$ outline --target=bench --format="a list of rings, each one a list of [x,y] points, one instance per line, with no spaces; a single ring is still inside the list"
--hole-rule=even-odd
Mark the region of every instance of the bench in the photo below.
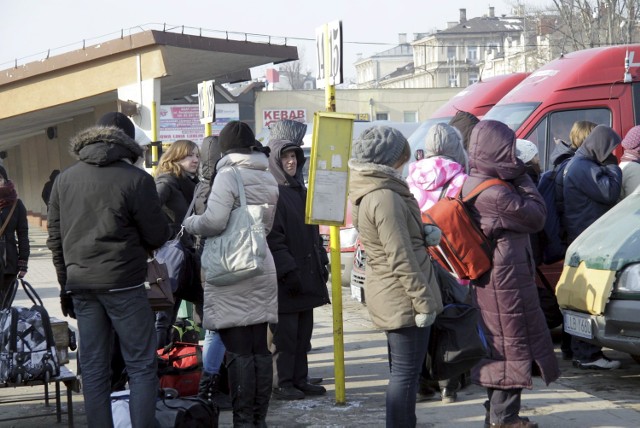
[[[55,386],[56,417],[59,424],[62,416],[61,395],[61,383],[66,387],[66,398],[68,421],[68,428],[74,428],[73,415],[73,401],[72,392],[80,392],[80,382],[76,374],[63,364],[60,368],[60,372],[59,376],[52,378],[49,382],[41,381],[31,381],[21,384],[0,384],[0,388],[11,387],[20,388],[18,387],[44,385],[44,396],[45,406],[49,407],[50,403],[49,384],[54,382]],[[39,395],[34,398],[22,398],[7,400],[0,396],[0,404],[25,402],[42,400],[42,396]],[[0,423],[8,421],[25,419],[45,416],[41,414],[35,415],[26,415],[15,417],[0,419]]]

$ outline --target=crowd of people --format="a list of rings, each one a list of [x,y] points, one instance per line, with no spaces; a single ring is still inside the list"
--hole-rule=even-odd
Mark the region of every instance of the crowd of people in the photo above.
[[[317,226],[304,223],[307,189],[302,173],[306,160],[301,147],[306,125],[287,120],[274,124],[268,144],[262,145],[246,122],[230,121],[217,136],[206,137],[201,144],[188,140],[176,141],[162,154],[154,177],[139,167],[143,151],[130,118],[113,111],[102,116],[95,125],[78,133],[70,143],[77,162],[63,171],[54,170],[42,194],[48,208],[48,241],[61,290],[60,299],[64,315],[77,319],[87,422],[92,427],[112,427],[110,396],[113,389],[113,361],[118,358],[126,370],[132,427],[154,427],[155,402],[158,396],[157,350],[168,344],[181,302],[177,298],[173,310],[152,312],[144,286],[148,258],[168,240],[177,237],[193,256],[192,275],[201,295],[194,302],[194,321],[205,329],[202,370],[198,395],[222,409],[232,408],[234,427],[265,427],[270,399],[295,400],[326,393],[321,379],[310,377],[307,357],[313,336],[314,308],[329,304],[327,258]],[[516,139],[514,132],[500,121],[480,120],[466,112],[459,112],[449,124],[434,124],[415,158],[403,133],[386,126],[371,127],[354,139],[350,166],[349,197],[353,207],[353,221],[367,254],[367,307],[374,325],[386,333],[390,372],[386,395],[386,425],[395,428],[416,426],[415,402],[432,397],[439,388],[442,402],[456,402],[458,390],[470,381],[486,388],[485,427],[537,427],[536,423],[520,415],[522,388],[532,388],[532,377],[540,375],[547,385],[557,379],[560,371],[538,296],[534,270],[539,262],[532,237],[544,228],[546,204],[535,186],[541,172],[535,143]],[[503,180],[507,185],[490,187],[468,203],[470,214],[493,245],[492,268],[478,279],[459,282],[470,290],[470,303],[477,307],[490,352],[468,373],[437,382],[430,379],[427,349],[432,325],[444,306],[426,242],[423,213],[445,196],[465,195],[491,177]],[[622,140],[609,126],[577,121],[570,134],[570,145],[561,141],[551,159],[556,175],[557,206],[566,230],[565,245],[640,184],[640,127],[633,127]],[[206,280],[207,266],[199,263],[205,243],[224,232],[234,209],[240,205],[240,184],[248,205],[260,205],[269,248],[260,274],[225,287]],[[0,166],[0,224],[6,222],[7,257],[0,292],[5,293],[14,277],[26,275],[29,253],[26,211],[4,169]],[[616,369],[620,364],[607,358],[598,347],[566,334],[562,346],[563,356],[580,369]],[[625,149],[620,164],[612,152],[620,145]],[[409,176],[401,175],[408,162]]]

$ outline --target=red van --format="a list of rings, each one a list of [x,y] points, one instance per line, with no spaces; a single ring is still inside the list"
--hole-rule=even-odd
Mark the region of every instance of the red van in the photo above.
[[[420,126],[408,139],[413,153],[422,146],[428,131],[435,123],[449,122],[453,118],[457,111],[467,111],[479,117],[483,116],[507,93],[526,78],[530,74],[525,72],[491,77],[477,82],[462,90],[432,114],[431,118],[424,122]],[[364,288],[366,256],[359,239],[355,244],[355,250],[353,258],[353,265],[350,277],[351,294],[354,299],[365,303]]]
[[[640,122],[640,45],[622,45],[583,50],[565,54],[535,71],[503,97],[483,118],[503,121],[516,132],[517,137],[527,139],[537,144],[542,168],[548,170],[550,157],[557,140],[569,141],[569,132],[574,122],[584,120],[611,126],[621,137],[625,136],[629,129]]]

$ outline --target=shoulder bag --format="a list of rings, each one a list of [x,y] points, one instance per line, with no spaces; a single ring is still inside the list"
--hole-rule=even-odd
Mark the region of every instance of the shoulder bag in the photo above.
[[[12,216],[17,204],[17,199],[13,204],[9,213],[7,217],[4,221],[0,230],[0,277],[4,275],[6,267],[6,241],[4,235],[5,230],[8,225],[8,223]]]
[[[238,184],[240,205],[231,211],[227,226],[221,234],[216,236],[207,238],[205,244],[202,256],[202,266],[205,272],[206,282],[218,286],[223,286],[235,284],[243,280],[257,276],[264,272],[264,260],[269,250],[267,245],[265,227],[262,222],[264,210],[267,208],[267,204],[255,205],[247,205],[245,192],[239,171],[233,166],[232,171]]]

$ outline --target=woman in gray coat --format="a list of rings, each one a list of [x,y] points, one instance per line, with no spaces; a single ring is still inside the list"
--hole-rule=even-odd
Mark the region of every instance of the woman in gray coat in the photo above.
[[[499,178],[505,181],[505,186],[498,185],[488,188],[467,205],[484,233],[494,244],[492,269],[472,283],[474,302],[480,310],[482,323],[489,347],[489,356],[472,369],[472,381],[488,389],[488,400],[485,404],[487,427],[521,427],[534,428],[538,425],[519,415],[522,388],[532,388],[532,373],[536,368],[546,385],[558,378],[559,370],[551,339],[539,301],[534,277],[535,273],[529,235],[543,229],[546,213],[545,204],[522,163],[516,156],[516,139],[512,130],[500,121],[485,120],[478,123],[471,133],[469,151],[470,176],[463,185],[462,196],[466,195],[486,179]]]
[[[267,345],[267,333],[268,323],[277,323],[277,284],[276,271],[272,255],[268,250],[263,274],[225,287],[206,282],[204,294],[204,327],[209,330],[217,330],[227,351],[226,358],[232,401],[234,427],[256,426],[264,427],[270,399],[272,383],[272,358]],[[204,214],[189,217],[184,221],[187,232],[208,238],[219,235],[225,230],[232,210],[239,206],[239,189],[232,166],[239,172],[243,183],[248,205],[267,205],[263,219],[266,234],[272,229],[278,196],[278,185],[268,169],[268,159],[265,153],[258,147],[252,130],[244,122],[232,121],[223,128],[218,139],[223,156],[216,166],[216,173]],[[202,265],[205,272],[208,266]]]

